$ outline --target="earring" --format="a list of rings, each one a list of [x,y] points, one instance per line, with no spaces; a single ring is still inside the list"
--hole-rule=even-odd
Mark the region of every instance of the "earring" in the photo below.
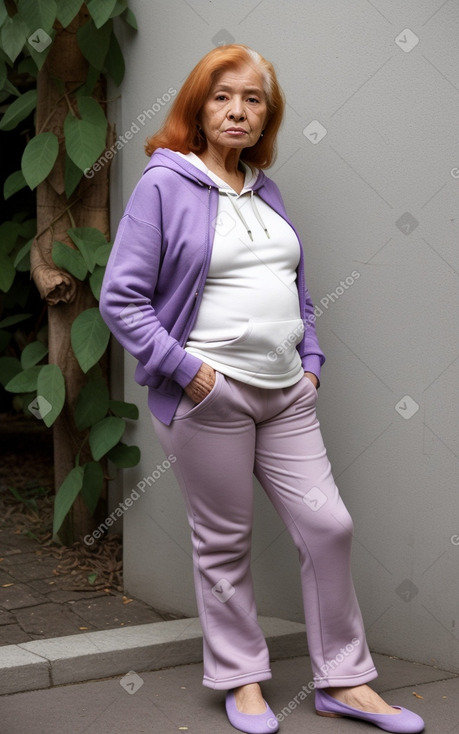
[[[262,131],[260,135],[260,139],[263,138],[264,134],[264,131]]]

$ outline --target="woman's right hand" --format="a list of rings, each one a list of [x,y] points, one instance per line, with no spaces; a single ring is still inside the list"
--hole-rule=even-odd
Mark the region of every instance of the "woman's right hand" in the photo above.
[[[214,386],[216,377],[216,373],[214,369],[205,363],[203,362],[196,375],[184,389],[185,393],[197,404],[201,402],[211,391]]]

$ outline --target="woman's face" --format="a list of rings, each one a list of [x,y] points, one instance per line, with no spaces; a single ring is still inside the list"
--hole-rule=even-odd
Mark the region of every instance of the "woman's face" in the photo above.
[[[258,72],[248,65],[243,65],[236,68],[223,72],[213,86],[201,112],[200,123],[206,138],[209,148],[232,148],[241,149],[255,145],[259,139],[266,123],[268,108],[261,77]]]

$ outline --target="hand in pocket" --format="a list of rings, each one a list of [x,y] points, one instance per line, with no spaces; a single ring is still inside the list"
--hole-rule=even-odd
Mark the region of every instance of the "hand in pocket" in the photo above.
[[[185,393],[197,404],[201,402],[211,391],[215,385],[216,373],[214,369],[205,363],[203,362],[196,375],[184,389]]]

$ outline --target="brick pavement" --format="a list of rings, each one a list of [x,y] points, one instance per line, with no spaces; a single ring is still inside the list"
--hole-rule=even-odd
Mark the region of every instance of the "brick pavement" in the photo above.
[[[17,533],[13,527],[0,527],[0,645],[8,645],[87,632],[149,623],[171,619],[171,615],[162,615],[140,600],[127,598],[121,592],[100,590],[78,591],[66,590],[66,578],[52,574],[58,562],[42,550],[34,539]]]

